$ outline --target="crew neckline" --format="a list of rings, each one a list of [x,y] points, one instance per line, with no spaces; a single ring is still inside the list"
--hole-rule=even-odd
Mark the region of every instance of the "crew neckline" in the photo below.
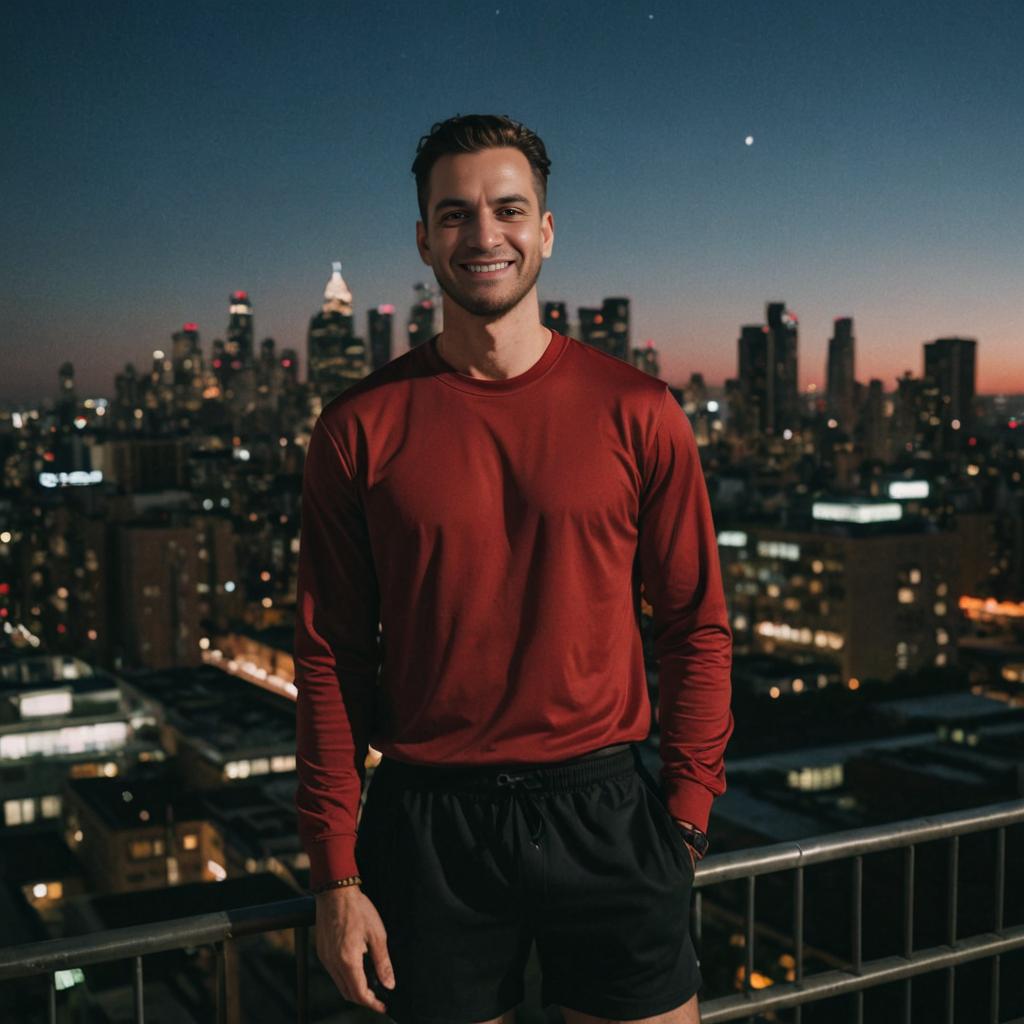
[[[540,358],[523,373],[507,378],[494,380],[474,377],[460,372],[446,362],[437,349],[439,334],[433,336],[424,346],[431,367],[435,372],[436,379],[458,390],[479,395],[504,395],[517,392],[530,385],[542,377],[552,368],[567,346],[569,338],[549,328],[551,336]]]

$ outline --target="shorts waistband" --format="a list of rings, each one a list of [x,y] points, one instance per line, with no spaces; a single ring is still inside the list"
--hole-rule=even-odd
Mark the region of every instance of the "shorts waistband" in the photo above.
[[[498,794],[511,788],[557,792],[570,791],[592,783],[636,771],[637,756],[632,744],[616,744],[567,761],[550,763],[510,765],[429,765],[408,763],[385,757],[374,774],[404,788],[491,793]]]

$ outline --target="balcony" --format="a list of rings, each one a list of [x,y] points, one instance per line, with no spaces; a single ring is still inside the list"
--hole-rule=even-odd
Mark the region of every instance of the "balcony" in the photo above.
[[[1019,968],[1003,972],[1003,957],[1024,953],[1024,801],[1017,801],[710,856],[698,866],[692,910],[692,932],[698,952],[722,941],[741,951],[741,960],[726,987],[706,984],[701,1010],[704,1024],[759,1018],[810,1023],[810,1019],[863,1022],[866,996],[879,1000],[866,1018],[872,1021],[933,1021],[1004,1024],[1024,1013],[1024,989]],[[166,922],[0,949],[0,981],[40,976],[40,1013],[58,1021],[57,972],[115,961],[131,963],[133,1020],[144,1022],[144,960],[148,954],[205,946],[215,950],[216,1020],[221,1024],[242,1020],[233,976],[239,938],[291,929],[295,953],[295,1020],[309,1021],[309,946],[316,905],[310,896],[291,900]],[[958,975],[971,971],[971,989],[966,1010],[957,1000]],[[889,879],[872,907],[865,879]],[[781,981],[765,974],[765,964],[785,966]],[[983,998],[978,997],[978,969],[988,971]],[[928,985],[928,1000],[918,1000],[918,988]]]

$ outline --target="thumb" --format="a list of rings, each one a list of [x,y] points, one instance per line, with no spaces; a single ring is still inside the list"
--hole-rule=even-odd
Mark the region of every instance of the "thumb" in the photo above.
[[[386,939],[383,933],[375,930],[367,935],[367,939],[377,976],[380,981],[386,988],[393,989],[395,985],[394,972],[388,953]]]

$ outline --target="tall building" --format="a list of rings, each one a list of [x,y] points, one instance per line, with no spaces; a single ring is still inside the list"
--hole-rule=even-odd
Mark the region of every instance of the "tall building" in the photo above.
[[[942,438],[947,444],[953,441],[956,433],[963,437],[973,428],[974,419],[975,377],[977,342],[973,339],[952,337],[939,339],[924,345],[924,379],[938,389],[938,416],[941,422]]]
[[[781,302],[769,302],[766,311],[767,325],[749,325],[742,327],[738,345],[739,379],[747,415],[742,432],[781,435],[788,429],[796,432],[800,422],[797,380],[797,317]]]
[[[200,600],[197,590],[200,568],[194,531],[187,527],[127,523],[118,526],[116,533],[117,563],[120,571],[117,588],[118,607],[111,621],[124,659],[130,665],[157,668],[200,664]]]
[[[738,343],[738,368],[739,390],[742,401],[742,411],[737,408],[736,429],[740,435],[745,436],[765,433],[769,428],[767,417],[768,400],[769,332],[765,325],[747,325],[742,327]]]
[[[607,324],[602,310],[597,308],[581,307],[578,309],[580,340],[586,344],[605,352],[609,352],[609,333]]]
[[[862,409],[861,420],[863,451],[866,458],[882,462],[888,462],[891,456],[889,432],[885,412],[885,402],[882,381],[878,379],[871,379],[868,386],[867,393]]]
[[[230,295],[229,310],[229,322],[225,347],[225,355],[228,361],[227,369],[231,372],[235,372],[251,365],[253,361],[254,342],[253,331],[253,309],[247,291],[235,291]]]
[[[370,310],[368,314],[368,336],[370,348],[371,368],[376,371],[390,361],[393,356],[393,323],[395,306],[386,303]]]
[[[767,319],[769,346],[768,402],[769,410],[768,420],[769,428],[776,436],[788,429],[795,431],[799,425],[798,366],[798,320],[796,314],[786,308],[784,302],[770,302],[767,306]]]
[[[830,417],[835,418],[844,433],[849,434],[853,431],[855,412],[855,341],[853,331],[853,319],[849,317],[835,318],[833,334],[828,346],[827,381],[827,409]]]
[[[630,303],[628,298],[607,298],[603,300],[602,310],[608,331],[608,351],[613,355],[625,361],[629,361],[631,348],[630,339]]]
[[[655,377],[659,376],[660,370],[659,353],[652,340],[648,340],[644,346],[632,349],[633,365]]]
[[[579,308],[580,338],[583,342],[626,361],[630,361],[630,323],[629,300],[625,298],[605,298],[600,309],[583,307]]]
[[[421,282],[414,286],[416,298],[411,308],[407,325],[408,339],[408,345],[410,349],[428,340],[437,333],[436,324],[436,305],[435,296],[429,285]]]
[[[545,327],[562,334],[569,334],[569,329],[567,307],[564,302],[549,301],[544,303],[542,309],[542,322]]]
[[[334,262],[331,277],[326,286],[321,310],[311,319],[307,338],[308,350],[308,378],[311,389],[324,405],[355,381],[367,375],[368,367],[366,348],[363,340],[355,336],[351,293],[341,274],[341,262]]]
[[[203,401],[204,381],[204,366],[198,327],[195,322],[187,322],[172,337],[171,355],[174,412],[180,415],[180,424],[184,429],[188,429],[190,418],[201,410]]]
[[[828,658],[838,666],[843,679],[890,679],[898,672],[954,664],[956,656],[960,538],[953,532],[937,532],[901,521],[892,503],[830,501],[817,503],[813,521],[804,528],[790,529],[750,524],[718,532],[724,583],[738,652],[779,653],[798,660]],[[807,678],[798,689],[814,689],[819,684]]]

